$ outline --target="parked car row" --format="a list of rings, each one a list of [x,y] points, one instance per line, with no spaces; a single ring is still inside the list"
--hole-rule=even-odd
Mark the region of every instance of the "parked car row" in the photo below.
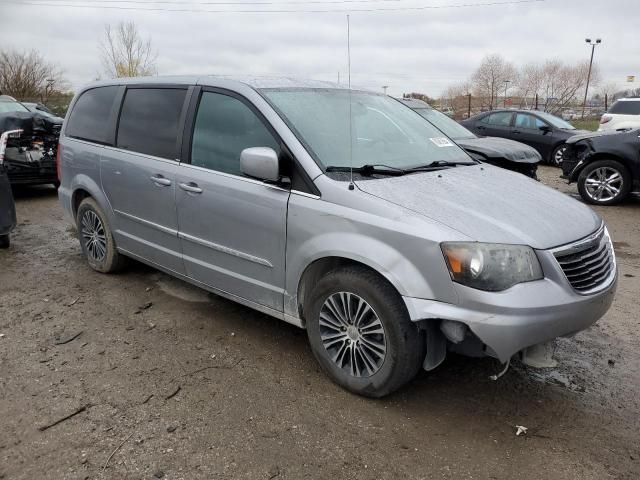
[[[469,130],[443,113],[429,106],[426,102],[416,99],[403,98],[399,100],[425,118],[448,137],[453,140],[475,159],[521,173],[535,179],[538,165],[542,158],[540,154],[533,148],[520,142],[498,137],[479,137]]]
[[[211,77],[157,77],[94,83],[76,94],[60,137],[60,202],[78,231],[80,245],[89,265],[98,272],[116,272],[130,256],[184,280],[305,329],[314,355],[325,372],[338,384],[355,393],[379,398],[407,383],[421,369],[435,369],[451,351],[474,356],[491,356],[506,364],[517,353],[526,361],[547,341],[588,328],[610,308],[617,284],[617,267],[611,239],[601,218],[586,205],[527,178],[475,160],[484,152],[470,155],[444,132],[453,125],[427,119],[386,95],[320,82],[298,82],[286,79],[235,80]],[[544,119],[550,138],[555,136],[555,121]],[[508,122],[516,126],[515,112]]]
[[[478,135],[507,138],[521,142],[535,148],[541,155],[544,161],[552,165],[560,166],[563,160],[563,156],[566,149],[566,141],[574,135],[589,133],[584,130],[579,130],[565,120],[545,112],[526,110],[506,110],[502,109],[483,113],[462,121],[461,124]]]

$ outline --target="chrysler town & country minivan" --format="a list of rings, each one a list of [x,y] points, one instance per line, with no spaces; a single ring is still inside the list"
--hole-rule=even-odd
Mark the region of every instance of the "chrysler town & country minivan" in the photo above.
[[[81,247],[91,268],[103,273],[117,271],[128,256],[191,283],[305,329],[314,355],[332,379],[350,391],[369,396],[384,396],[406,383],[422,368],[429,370],[441,364],[449,350],[477,356],[491,356],[505,363],[520,351],[587,328],[603,315],[612,303],[618,273],[611,241],[603,221],[589,207],[521,175],[479,163],[418,114],[389,96],[327,83],[272,79],[235,80],[213,77],[156,77],[95,83],[82,89],[73,101],[63,127],[59,149],[60,201],[77,227]]]

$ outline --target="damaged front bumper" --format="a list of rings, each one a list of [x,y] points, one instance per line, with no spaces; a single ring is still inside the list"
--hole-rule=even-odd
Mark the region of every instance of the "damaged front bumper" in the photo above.
[[[441,328],[443,321],[453,321],[466,325],[479,341],[482,353],[505,362],[515,354],[528,347],[547,342],[561,336],[569,336],[589,327],[605,314],[612,304],[617,285],[617,272],[612,276],[612,280],[596,293],[588,295],[578,294],[570,285],[550,252],[538,252],[546,277],[541,280],[519,284],[503,292],[486,292],[455,284],[459,302],[455,305],[432,300],[404,297],[411,319],[428,325],[427,336],[441,334],[441,342],[447,342]],[[425,368],[435,368],[445,357],[437,357],[425,360]],[[434,351],[442,350],[442,345],[436,345]],[[439,341],[432,339],[427,340],[435,345]]]

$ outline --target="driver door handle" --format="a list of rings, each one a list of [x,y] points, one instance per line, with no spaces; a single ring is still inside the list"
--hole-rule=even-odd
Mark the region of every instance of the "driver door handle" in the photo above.
[[[172,182],[168,179],[159,174],[157,175],[151,176],[150,179],[156,184],[162,186],[170,186]]]
[[[188,182],[190,183],[179,183],[179,187],[183,190],[192,193],[199,194],[203,192],[202,188],[201,188],[196,184],[192,182]]]
[[[514,134],[519,134],[522,132],[520,131],[516,129],[515,129],[511,132]]]

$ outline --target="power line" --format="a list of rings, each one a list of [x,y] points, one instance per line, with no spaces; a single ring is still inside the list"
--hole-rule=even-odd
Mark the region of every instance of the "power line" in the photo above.
[[[148,7],[111,5],[99,4],[84,5],[58,2],[51,0],[44,1],[34,0],[21,1],[15,0],[6,0],[4,2],[26,6],[47,6],[79,8],[125,10],[172,12],[217,13],[311,13],[382,12],[419,11],[445,9],[501,6],[510,5],[540,3],[548,0],[516,0],[496,1],[480,3],[470,3],[446,5],[439,5],[391,7],[387,8],[378,7],[374,8],[358,8],[354,9],[346,8],[340,9],[330,8],[322,10],[310,9],[254,9],[236,10],[226,9],[220,10],[185,8]],[[306,3],[330,3],[317,0],[307,0],[293,3],[304,5]],[[127,0],[127,4],[148,4],[157,2],[142,2],[134,0]],[[263,5],[278,5],[284,3],[275,1],[270,2],[266,1],[258,4]],[[329,0],[338,3],[347,3],[347,0]],[[62,0],[68,2],[74,0]]]
[[[186,2],[190,5],[226,5],[230,6],[257,5],[273,5],[278,4],[299,5],[303,6],[306,4],[332,4],[365,3],[382,3],[386,2],[399,3],[404,2],[409,0],[297,0],[278,0],[274,1],[192,1]],[[113,3],[146,4],[154,5],[155,4],[183,5],[186,3],[182,0],[97,0],[94,2],[89,2],[89,0],[47,0],[47,2],[65,3],[96,3],[109,4]]]

